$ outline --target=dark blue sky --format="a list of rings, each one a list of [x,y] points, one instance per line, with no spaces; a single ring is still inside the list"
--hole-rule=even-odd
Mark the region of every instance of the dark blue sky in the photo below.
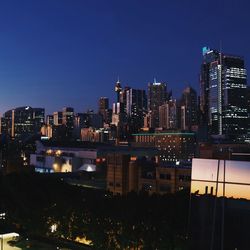
[[[214,0],[210,1],[196,0],[122,0],[97,0],[2,0],[0,4],[0,110],[1,114],[8,109],[18,106],[29,105],[36,107],[45,107],[48,113],[60,109],[64,106],[73,106],[77,112],[84,111],[88,108],[96,108],[97,99],[102,96],[114,97],[114,83],[119,75],[123,86],[127,85],[137,88],[146,88],[149,81],[156,77],[158,81],[168,82],[168,88],[172,88],[175,96],[179,96],[185,85],[189,84],[198,90],[198,77],[201,60],[201,48],[207,45],[213,48],[218,48],[222,39],[223,51],[233,54],[244,55],[248,70],[250,63],[250,1]]]

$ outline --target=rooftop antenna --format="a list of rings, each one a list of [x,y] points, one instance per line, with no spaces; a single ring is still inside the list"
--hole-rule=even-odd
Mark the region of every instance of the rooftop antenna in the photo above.
[[[156,77],[154,77],[154,84],[156,84]]]
[[[220,40],[220,46],[219,44],[220,50],[220,64],[222,64],[222,40]]]

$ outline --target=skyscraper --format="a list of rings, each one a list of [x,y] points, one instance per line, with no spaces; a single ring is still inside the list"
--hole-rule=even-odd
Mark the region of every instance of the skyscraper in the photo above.
[[[246,96],[247,80],[247,74],[244,63],[244,59],[242,57],[229,55],[215,50],[211,50],[206,47],[203,50],[203,62],[201,66],[200,84],[201,92],[200,106],[203,124],[207,124],[209,133],[211,135],[225,135],[232,138],[246,133],[247,125],[247,100]]]
[[[113,103],[112,117],[112,121],[111,125],[115,126],[116,134],[116,138],[123,139],[126,137],[127,131],[126,132],[127,118],[126,114],[124,111],[124,107],[123,103],[117,102],[119,103]]]
[[[24,106],[26,107],[19,107],[8,111],[4,113],[3,118],[3,122],[4,120],[5,124],[2,124],[4,132],[8,134],[13,138],[18,138],[25,139],[32,135],[40,133],[40,130],[44,121],[44,109],[42,108],[37,108],[33,109],[33,108],[29,106]]]
[[[186,117],[181,117],[181,119],[183,122],[181,126],[183,130],[193,130],[191,129],[195,127],[194,126],[198,125],[198,121],[197,104],[197,94],[195,90],[191,87],[189,86],[185,88],[182,94],[181,101],[181,106],[185,106],[181,108],[181,116],[185,116]]]
[[[58,111],[60,112],[54,112],[53,115],[53,125],[57,126],[62,125],[62,112]]]
[[[154,83],[149,83],[148,86],[148,110],[151,114],[151,126],[155,128],[159,127],[159,107],[164,104],[167,99],[167,85],[164,83],[157,83],[155,79]]]
[[[99,100],[99,114],[102,115],[103,119],[104,122],[107,123],[110,121],[109,116],[109,99],[106,97],[101,97]]]
[[[115,85],[115,90],[117,97],[117,102],[120,102],[120,93],[122,89],[121,84],[119,80],[120,79],[118,79]]]
[[[102,114],[105,110],[109,108],[109,99],[106,97],[100,97],[99,102],[99,113]]]
[[[123,103],[117,102],[119,103],[113,103],[112,116],[112,124],[116,126],[117,126],[121,123],[124,123],[126,119],[126,116],[124,111],[124,107]]]
[[[135,133],[133,132],[138,132],[139,129],[143,127],[144,120],[144,116],[146,112],[147,108],[147,101],[146,94],[145,90],[135,89],[131,88],[127,90],[126,95],[126,110],[128,118],[129,128],[130,132]]]
[[[46,125],[51,125],[51,127],[54,123],[54,119],[53,115],[47,115],[46,118]]]
[[[41,127],[45,124],[45,109],[43,108],[33,108],[33,115],[34,125],[34,129],[36,133],[40,132]]]
[[[62,114],[62,123],[65,127],[66,131],[64,132],[66,132],[66,136],[67,138],[71,138],[72,136],[73,131],[74,127],[74,109],[70,107],[65,107],[64,109],[63,107]]]
[[[247,100],[248,114],[248,133],[250,136],[250,86],[248,86],[247,89]]]
[[[167,129],[176,129],[177,127],[177,113],[176,100],[169,100],[164,104],[159,107],[159,127]]]
[[[127,100],[128,102],[127,97],[127,92],[130,88],[129,86],[125,86],[120,92],[120,103],[123,103],[125,113],[127,114],[128,113],[127,110]]]

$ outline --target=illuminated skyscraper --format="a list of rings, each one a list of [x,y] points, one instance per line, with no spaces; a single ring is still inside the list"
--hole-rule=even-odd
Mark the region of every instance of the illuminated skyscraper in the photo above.
[[[109,99],[106,97],[100,97],[99,102],[99,113],[102,114],[104,114],[102,113],[106,111],[105,110],[109,108]]]
[[[43,125],[45,124],[45,109],[43,108],[33,108],[33,112],[34,128],[35,132],[38,133]]]
[[[122,90],[122,89],[119,79],[118,79],[115,85],[115,91],[117,95],[117,102],[120,102],[120,93]]]
[[[135,89],[130,88],[126,93],[127,95],[126,110],[128,118],[128,120],[130,132],[138,132],[141,127],[142,129],[144,121],[144,116],[146,112],[147,108],[147,101],[146,94],[145,90]]]
[[[169,100],[164,104],[159,107],[159,125],[161,128],[170,129],[176,129],[177,127],[177,111],[176,100]]]
[[[109,99],[106,97],[101,97],[99,100],[99,114],[102,115],[103,119],[103,120],[105,123],[109,123],[111,119],[110,120],[109,113],[110,115],[109,108]]]
[[[42,108],[34,108],[27,106],[23,107],[19,107],[8,111],[4,113],[3,118],[5,122],[4,126],[3,124],[4,129],[3,130],[13,138],[18,138],[25,139],[32,135],[40,133],[40,130],[44,121],[44,109]]]
[[[159,107],[164,104],[167,99],[167,85],[164,83],[157,83],[155,80],[154,83],[149,83],[148,86],[148,110],[151,114],[151,126],[155,128],[159,127]]]
[[[242,57],[229,55],[205,47],[203,50],[203,62],[201,68],[200,84],[201,92],[200,106],[203,124],[208,124],[209,135],[226,135],[233,138],[246,133],[247,125],[247,100],[246,96],[247,82],[247,74],[244,63],[244,59]]]
[[[127,95],[127,91],[130,90],[130,87],[126,86],[120,91],[120,97],[119,97],[120,99],[120,103],[123,103],[124,108],[124,112],[127,113],[128,113],[127,108],[127,101],[128,103]]]
[[[53,125],[58,126],[58,125],[62,125],[62,112],[58,111],[60,112],[54,112],[53,115]]]
[[[250,86],[248,86],[247,89],[247,100],[248,114],[248,134],[250,134]]]
[[[71,138],[72,136],[73,131],[74,127],[74,109],[70,107],[65,107],[64,109],[63,107],[62,116],[62,124],[65,126],[66,130],[66,136],[67,138]]]
[[[46,125],[53,125],[54,123],[54,119],[53,115],[47,115],[46,118]]]

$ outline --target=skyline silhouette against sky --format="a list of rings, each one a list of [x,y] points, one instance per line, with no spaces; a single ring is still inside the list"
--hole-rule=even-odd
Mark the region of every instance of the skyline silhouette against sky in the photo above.
[[[249,28],[250,22],[249,13],[250,1],[215,0],[209,1],[166,1],[162,0],[150,1],[146,0],[136,1],[131,0],[127,1],[63,0],[9,0],[0,3],[0,80],[2,88],[0,92],[1,103],[0,108],[1,115],[9,109],[20,106],[30,105],[34,107],[44,107],[47,114],[60,109],[65,106],[73,106],[77,112],[82,112],[90,108],[96,109],[99,96],[106,96],[111,98],[111,102],[115,99],[114,85],[119,75],[122,86],[128,85],[135,88],[147,89],[147,82],[153,82],[155,76],[158,81],[168,83],[168,89],[172,89],[174,97],[178,97],[186,85],[190,85],[199,91],[199,72],[202,59],[202,47],[219,48],[221,40],[223,52],[244,56],[247,70],[250,64],[250,37]]]

